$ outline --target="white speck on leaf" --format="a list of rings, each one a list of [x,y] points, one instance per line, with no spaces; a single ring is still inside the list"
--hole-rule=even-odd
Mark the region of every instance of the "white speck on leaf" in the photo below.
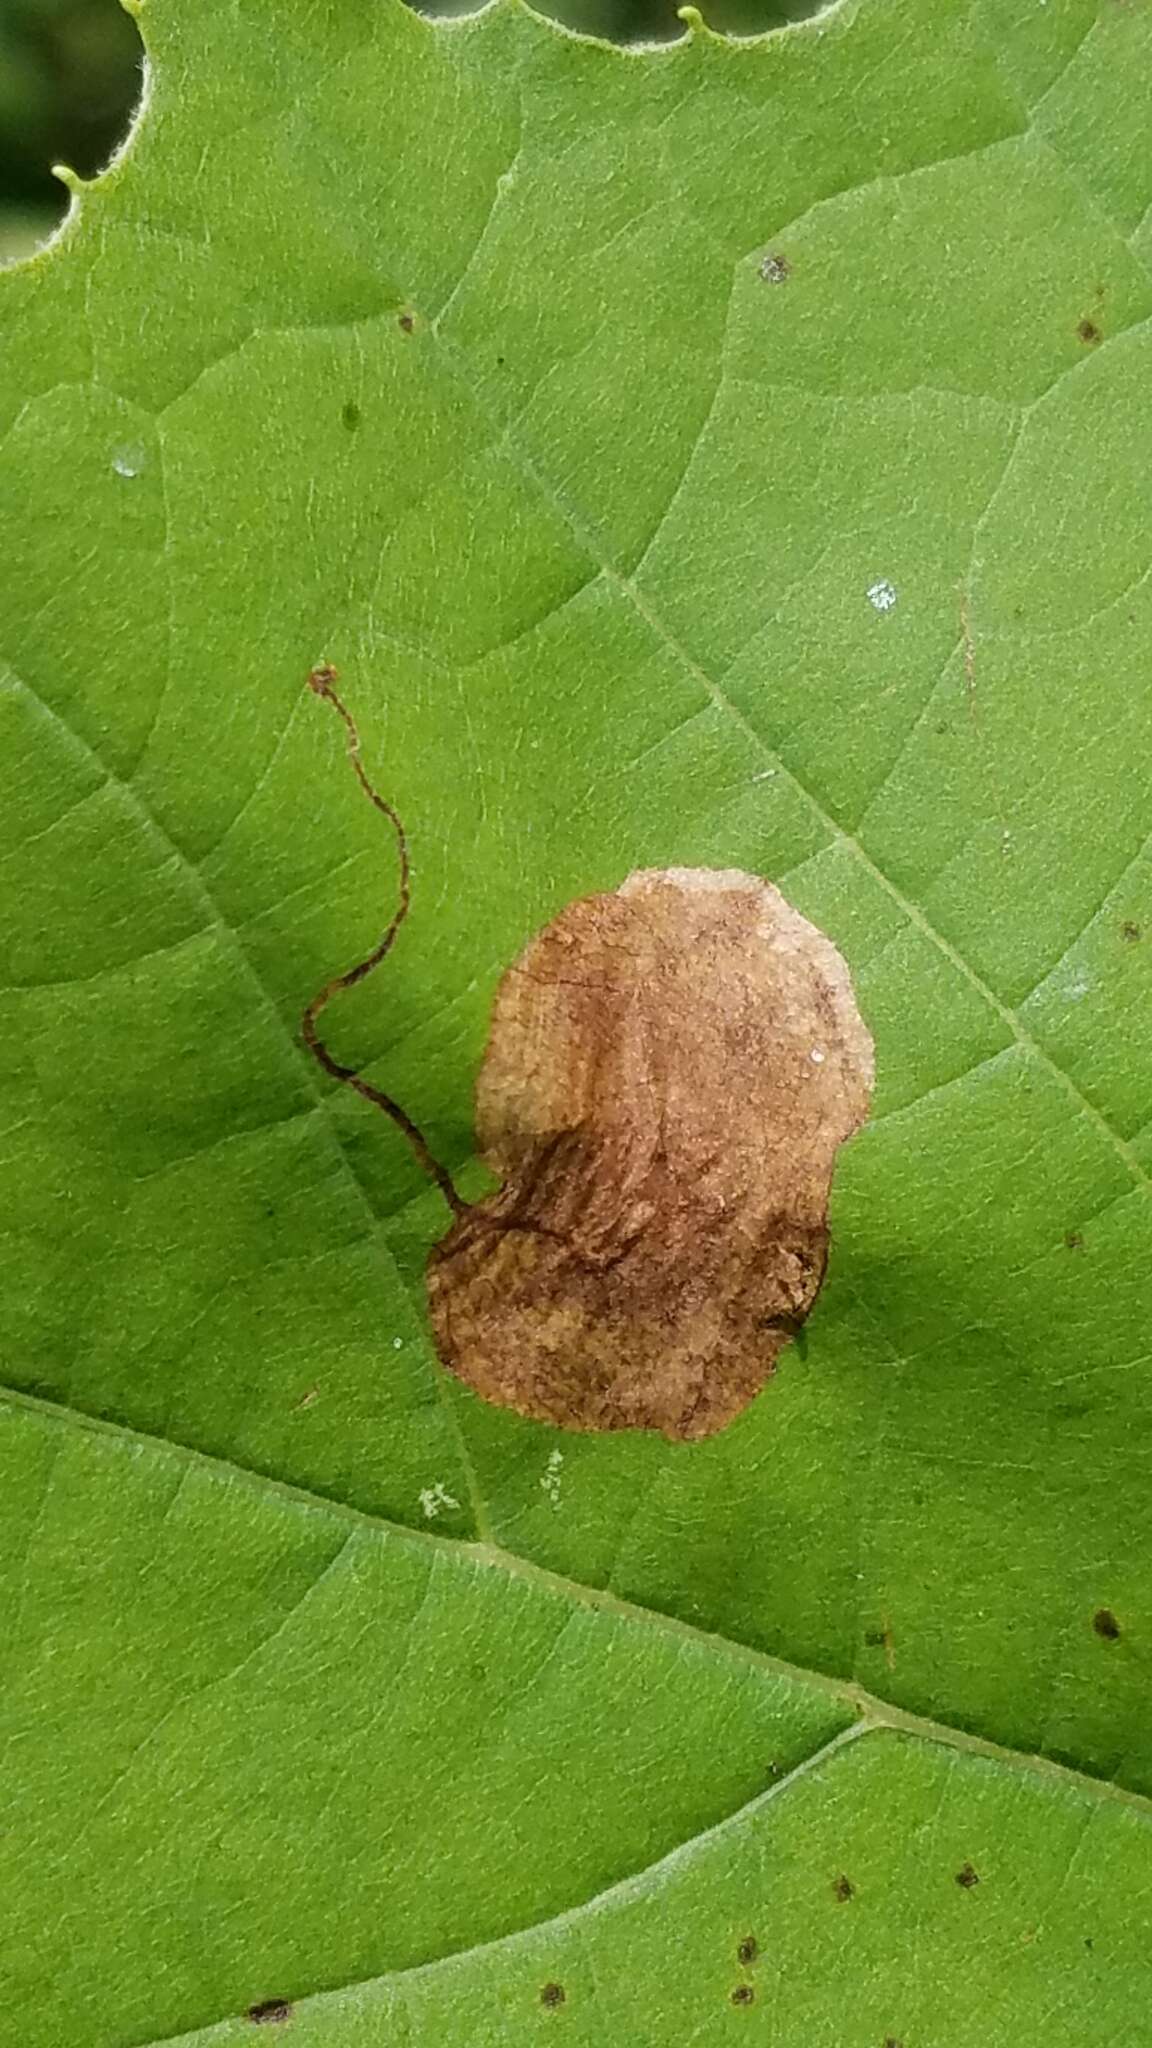
[[[137,445],[121,447],[115,452],[112,462],[113,469],[117,475],[129,479],[137,477],[146,465],[147,458],[144,449]]]
[[[759,771],[753,775],[752,780],[755,784],[764,780],[774,778],[778,772],[776,768],[768,768]]]
[[[392,1341],[394,1351],[401,1349],[403,1345],[403,1338],[400,1336],[395,1336]]]
[[[560,1503],[561,1481],[560,1476],[564,1461],[564,1454],[555,1448],[549,1455],[544,1473],[539,1482],[554,1509],[558,1509]]]
[[[809,1056],[813,1064],[821,1065],[825,1062],[826,1054],[824,1050],[818,1047],[813,1047]]]
[[[866,595],[875,610],[881,613],[889,612],[897,604],[897,590],[888,578],[880,578],[868,587]]]
[[[427,1520],[434,1520],[445,1510],[458,1509],[460,1504],[446,1489],[442,1482],[437,1482],[432,1486],[421,1490],[419,1497],[422,1510]]]

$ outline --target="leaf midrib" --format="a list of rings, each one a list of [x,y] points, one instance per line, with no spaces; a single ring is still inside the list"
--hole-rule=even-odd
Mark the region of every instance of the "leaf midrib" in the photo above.
[[[909,1734],[945,1747],[1009,1765],[1073,1787],[1096,1798],[1118,1803],[1152,1820],[1152,1796],[1034,1752],[1015,1749],[961,1727],[907,1710],[848,1679],[802,1665],[541,1566],[489,1540],[467,1541],[402,1524],[215,1455],[10,1388],[0,1389],[0,1407],[30,1413],[64,1426],[117,1441],[248,1487],[254,1493],[285,1502],[303,1513],[329,1517],[419,1549],[432,1548],[538,1586],[572,1602],[665,1632],[770,1677],[801,1686],[851,1710],[857,1733],[874,1729]]]

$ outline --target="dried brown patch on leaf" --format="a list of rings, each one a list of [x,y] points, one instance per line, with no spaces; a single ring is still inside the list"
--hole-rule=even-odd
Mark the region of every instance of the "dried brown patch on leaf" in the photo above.
[[[428,1262],[431,1312],[441,1357],[483,1397],[550,1424],[579,1429],[650,1428],[674,1439],[702,1438],[724,1427],[757,1393],[813,1305],[826,1267],[828,1195],[837,1148],[867,1117],[873,1045],[857,1010],[847,967],[835,947],[763,879],[733,871],[671,869],[632,874],[617,891],[572,902],[535,938],[501,983],[477,1093],[477,1129],[485,1159],[504,1182],[498,1194],[461,1213]]]

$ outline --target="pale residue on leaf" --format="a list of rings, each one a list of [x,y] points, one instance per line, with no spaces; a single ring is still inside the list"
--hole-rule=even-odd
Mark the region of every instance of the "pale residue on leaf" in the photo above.
[[[442,1512],[459,1509],[460,1502],[449,1493],[442,1482],[437,1481],[434,1485],[421,1490],[419,1495],[420,1505],[425,1518],[429,1520],[436,1520]]]
[[[557,1449],[553,1449],[549,1454],[544,1473],[538,1483],[547,1496],[553,1509],[559,1509],[561,1500],[561,1475],[564,1462],[564,1454]]]
[[[766,881],[741,872],[675,869],[634,873],[617,891],[573,901],[531,943],[500,985],[477,1095],[478,1136],[487,1162],[503,1181],[497,1194],[462,1212],[430,1257],[428,1279],[433,1324],[443,1361],[482,1396],[544,1422],[575,1429],[655,1428],[674,1440],[705,1437],[722,1428],[752,1400],[813,1304],[826,1267],[828,1195],[837,1148],[867,1117],[873,1045],[857,1010],[848,970],[837,949]]]

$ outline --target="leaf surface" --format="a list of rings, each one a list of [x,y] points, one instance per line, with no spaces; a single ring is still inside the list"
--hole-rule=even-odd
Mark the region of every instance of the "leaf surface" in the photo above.
[[[195,2031],[247,2039],[249,2007],[289,1999],[293,2040],[332,2042],[719,2041],[940,2044],[1148,2040],[1148,1900],[1152,1057],[1147,534],[1150,156],[1140,136],[1150,20],[1142,5],[866,0],[770,38],[632,53],[567,36],[511,4],[444,26],[386,0],[148,3],[148,99],[133,139],[44,254],[4,277],[0,546],[8,569],[0,698],[11,793],[0,817],[5,1214],[6,1688],[4,2041],[125,2047]],[[483,1406],[438,1369],[423,1313],[423,1261],[447,1220],[390,1128],[307,1064],[297,1034],[307,998],[370,943],[391,909],[390,853],[303,678],[322,659],[338,664],[378,783],[401,809],[416,857],[416,909],[388,968],[334,1011],[336,1050],[401,1099],[471,1186],[471,1087],[499,974],[559,906],[642,867],[714,865],[769,875],[848,958],[879,1057],[875,1113],[836,1173],[831,1276],[799,1352],[734,1427],[704,1445],[556,1434]]]

